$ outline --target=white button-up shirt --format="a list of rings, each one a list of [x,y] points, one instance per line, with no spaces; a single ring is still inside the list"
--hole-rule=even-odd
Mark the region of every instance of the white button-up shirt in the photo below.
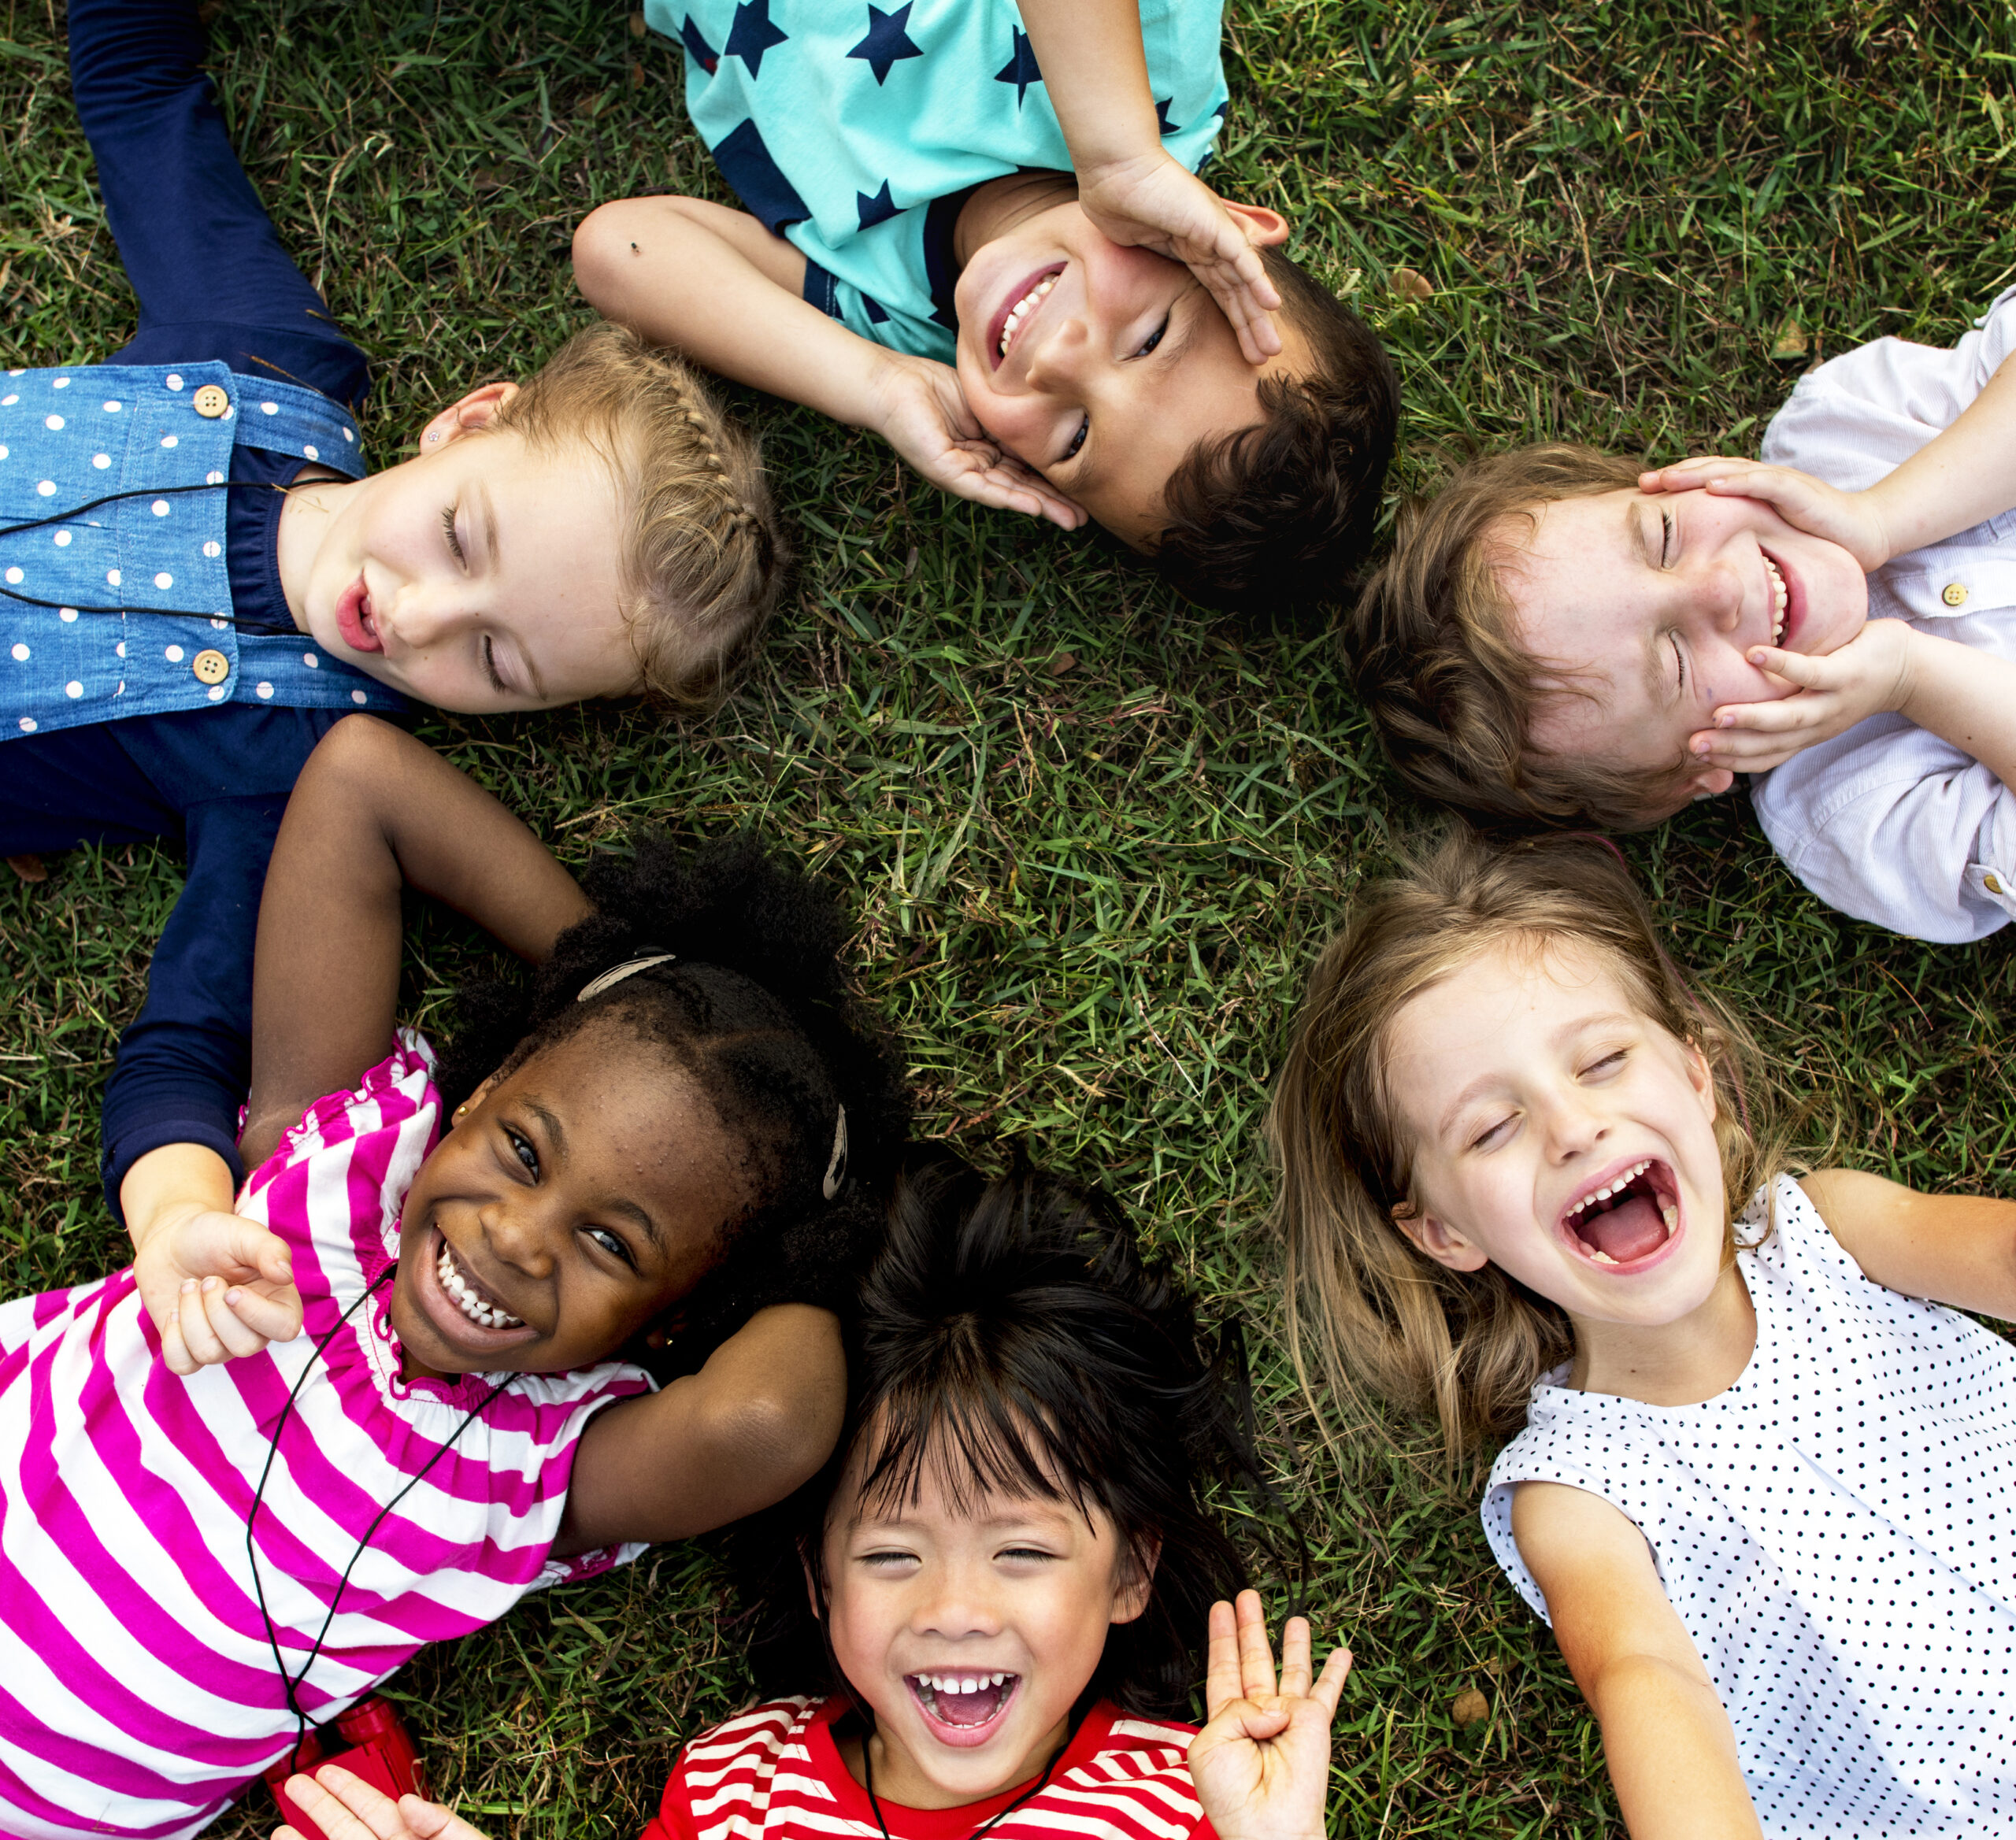
[[[1836,909],[1904,934],[1942,942],[1973,941],[2016,916],[2016,796],[1992,771],[1960,750],[1896,715],[1880,714],[1752,779],[1752,798],[1763,830],[1798,879]],[[1884,338],[1832,360],[1803,378],[1767,431],[1761,455],[1766,462],[1800,468],[1846,491],[1866,489],[1947,427],[1967,408],[2016,344],[2016,288],[2010,288],[1951,350]],[[1944,541],[1897,557],[1869,576],[1870,617],[1896,617],[1941,639],[2016,658],[2016,511],[2008,512]]]

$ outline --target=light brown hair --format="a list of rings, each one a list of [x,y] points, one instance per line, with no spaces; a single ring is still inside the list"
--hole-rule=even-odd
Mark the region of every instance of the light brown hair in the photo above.
[[[1480,818],[1630,830],[1658,822],[1687,803],[1688,762],[1677,757],[1670,766],[1629,769],[1593,757],[1540,753],[1529,742],[1533,719],[1547,699],[1584,693],[1558,686],[1562,668],[1534,657],[1519,640],[1503,577],[1518,548],[1506,531],[1523,522],[1529,536],[1543,505],[1636,486],[1642,463],[1573,444],[1547,444],[1483,457],[1459,468],[1434,498],[1402,508],[1394,549],[1349,614],[1341,637],[1362,701],[1398,772],[1421,797]]]
[[[1464,1274],[1429,1259],[1401,1231],[1395,1219],[1416,1210],[1413,1147],[1388,1087],[1392,1028],[1410,1001],[1498,945],[1580,946],[1600,954],[1644,1016],[1702,1053],[1714,1076],[1725,1195],[1740,1202],[1782,1165],[1784,1146],[1758,1050],[1741,1024],[1712,998],[1693,992],[1664,949],[1644,900],[1622,860],[1600,839],[1552,837],[1496,846],[1460,831],[1358,903],[1345,930],[1325,948],[1312,972],[1265,1127],[1280,1172],[1274,1217],[1287,1252],[1288,1338],[1297,1372],[1321,1420],[1311,1367],[1346,1400],[1367,1393],[1410,1410],[1435,1412],[1452,1461],[1483,1435],[1518,1424],[1533,1382],[1573,1352],[1567,1313],[1491,1265]]]
[[[777,602],[788,561],[756,442],[728,418],[695,372],[675,354],[649,346],[631,329],[605,321],[573,336],[490,421],[491,430],[510,429],[547,450],[566,441],[586,439],[610,466],[621,493],[625,525],[621,564],[628,620],[643,690],[680,713],[703,712],[717,705],[762,635]]]

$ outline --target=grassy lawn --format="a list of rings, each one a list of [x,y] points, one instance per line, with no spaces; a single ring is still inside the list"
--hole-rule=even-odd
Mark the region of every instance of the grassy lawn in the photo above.
[[[422,729],[577,862],[646,821],[694,837],[750,824],[849,890],[865,985],[906,1036],[925,1128],[987,1155],[1010,1137],[1121,1193],[1213,1305],[1255,1324],[1263,1433],[1317,1549],[1317,1612],[1360,1657],[1344,1705],[1332,1812],[1340,1834],[1621,1832],[1593,1730],[1547,1636],[1496,1578],[1466,1486],[1445,1486],[1418,1438],[1312,1420],[1281,1357],[1257,1122],[1304,966],[1358,879],[1421,820],[1384,770],[1320,630],[1248,631],[1197,613],[1098,544],[951,502],[909,476],[876,440],[751,397],[805,565],[765,660],[715,722],[685,731],[604,709],[491,723],[439,717]],[[1947,343],[2016,272],[2016,17],[1997,3],[1437,5],[1432,0],[1232,0],[1226,57],[1234,99],[1216,181],[1292,216],[1300,253],[1384,330],[1408,389],[1403,485],[1423,486],[1472,439],[1571,436],[1656,454],[1751,448],[1803,362],[1886,332]],[[228,0],[214,28],[217,76],[247,165],[290,244],[378,368],[367,433],[381,461],[414,438],[432,408],[490,376],[524,373],[585,319],[565,259],[572,224],[594,203],[655,186],[721,191],[683,114],[677,57],[607,0],[539,0],[480,10],[416,0]],[[1791,1078],[1839,1111],[1847,1159],[1920,1185],[1998,1192],[2016,1104],[2000,1024],[2016,1004],[2010,938],[1936,951],[1824,911],[1779,869],[1739,796],[1627,846],[1658,894],[1680,958],[1748,1005]],[[630,1836],[654,1805],[679,1742],[745,1694],[732,1606],[704,1550],[674,1546],[595,1586],[546,1597],[395,1679],[445,1789],[493,1834]],[[98,1094],[181,872],[167,849],[73,853],[40,885],[0,882],[0,1295],[87,1279],[123,1256],[95,1185]],[[50,0],[4,0],[0,31],[0,358],[13,365],[92,361],[128,336],[134,315],[69,102],[61,14]],[[408,994],[421,1021],[482,951],[457,923],[421,917]],[[263,1795],[217,1832],[267,1831]],[[1459,1729],[1454,1702],[1474,1687],[1489,1716]]]

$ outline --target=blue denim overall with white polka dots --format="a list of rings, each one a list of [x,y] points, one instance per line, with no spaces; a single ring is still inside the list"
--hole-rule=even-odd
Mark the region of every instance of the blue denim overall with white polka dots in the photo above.
[[[363,476],[357,431],[339,405],[313,391],[240,375],[220,361],[173,366],[83,366],[10,371],[0,379],[0,738],[238,700],[302,707],[398,711],[403,700],[372,678],[325,657],[299,631],[264,632],[234,624],[225,549],[228,480],[234,443],[296,457],[353,479]]]

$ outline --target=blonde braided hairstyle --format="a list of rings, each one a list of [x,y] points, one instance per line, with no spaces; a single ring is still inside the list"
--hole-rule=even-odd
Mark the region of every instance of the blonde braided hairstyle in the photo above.
[[[514,430],[532,444],[550,449],[568,440],[586,440],[612,468],[627,511],[621,569],[628,621],[643,691],[680,713],[703,713],[718,705],[760,639],[779,598],[789,561],[756,442],[729,419],[701,378],[676,354],[650,346],[632,330],[605,321],[573,336],[490,421],[492,430]]]

